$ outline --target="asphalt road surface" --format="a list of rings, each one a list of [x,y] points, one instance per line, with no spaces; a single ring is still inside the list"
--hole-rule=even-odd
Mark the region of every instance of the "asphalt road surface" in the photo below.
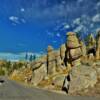
[[[0,85],[0,100],[100,100],[100,98],[92,97],[73,97],[62,94],[55,93],[48,91],[43,90],[34,88],[29,88],[21,85],[13,81],[9,80],[8,79],[4,77],[0,77],[1,80]],[[5,81],[2,81],[3,80]]]

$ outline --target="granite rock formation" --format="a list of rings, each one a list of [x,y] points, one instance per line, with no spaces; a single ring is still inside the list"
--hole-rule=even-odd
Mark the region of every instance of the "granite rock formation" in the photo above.
[[[85,59],[87,51],[86,50],[86,46],[83,41],[80,42],[81,46],[82,55]]]
[[[100,59],[100,31],[99,31],[96,37],[96,58],[99,59]]]
[[[55,50],[55,55],[56,67],[56,71],[58,72],[62,72],[65,68],[66,70],[66,68],[62,59],[61,58],[60,54],[60,50],[56,51]]]
[[[62,44],[60,48],[60,54],[62,62],[64,61],[65,56],[66,48],[65,44]]]
[[[84,42],[78,40],[78,39],[75,33],[71,32],[68,32],[67,35],[67,40],[66,44],[62,44],[60,48],[58,50],[54,50],[52,46],[48,46],[47,50],[47,54],[46,54],[32,62],[28,63],[27,67],[20,68],[19,70],[15,70],[12,74],[12,79],[19,80],[28,83],[32,83],[32,85],[37,86],[43,86],[43,87],[48,89],[52,88],[53,89],[58,88],[61,90],[63,87],[67,89],[67,93],[68,91],[69,88],[69,93],[72,94],[78,91],[81,91],[89,88],[90,87],[94,87],[94,86],[100,78],[100,64],[99,62],[95,62],[91,59],[94,57],[94,52],[96,47],[96,55],[97,59],[100,59],[100,33],[99,31],[95,42],[93,35],[90,35],[87,47]],[[70,82],[67,78],[68,75],[70,78]],[[81,63],[83,61],[86,63]],[[91,64],[88,64],[88,62],[91,63]],[[89,58],[87,57],[88,55],[89,57]],[[70,84],[70,88],[69,86]],[[92,63],[91,62],[92,60]],[[28,74],[25,74],[26,73]]]
[[[68,63],[69,63],[73,66],[77,66],[81,64],[80,61],[80,57],[82,56],[81,47],[81,46],[77,37],[76,38],[76,34],[72,32],[68,32],[70,33],[67,33],[67,41],[66,45],[67,51],[66,49],[66,54],[67,58],[66,56]]]
[[[97,79],[97,75],[96,70],[89,66],[83,66],[83,65],[80,67],[73,67],[71,73],[70,74],[71,78],[69,91],[70,95],[71,93],[75,93],[75,92],[84,90],[89,88],[90,87],[94,87],[95,83],[96,85]]]
[[[53,50],[52,46],[48,46],[47,53],[47,71],[48,75],[54,75],[56,71],[56,67],[55,58],[54,50]]]
[[[33,85],[36,86],[44,79],[45,79],[46,75],[47,77],[47,72],[46,65],[44,64],[42,64],[39,68],[33,71],[32,82]]]
[[[96,41],[93,35],[91,33],[88,38],[87,53],[89,59],[90,58],[91,61],[91,56],[92,54],[95,58],[96,54]]]

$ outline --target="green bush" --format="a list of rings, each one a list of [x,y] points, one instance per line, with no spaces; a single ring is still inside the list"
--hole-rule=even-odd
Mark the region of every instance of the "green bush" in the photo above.
[[[0,68],[0,73],[1,77],[3,75],[5,75],[5,71],[1,69]]]

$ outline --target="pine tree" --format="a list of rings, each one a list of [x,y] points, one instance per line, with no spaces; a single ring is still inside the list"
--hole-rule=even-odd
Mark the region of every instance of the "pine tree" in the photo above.
[[[29,59],[30,63],[33,59],[33,56],[31,54]]]
[[[26,53],[25,58],[26,62],[28,59],[28,54]]]

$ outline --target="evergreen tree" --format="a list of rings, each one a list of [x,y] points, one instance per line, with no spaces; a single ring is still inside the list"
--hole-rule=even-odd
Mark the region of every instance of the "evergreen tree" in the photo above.
[[[29,59],[30,63],[33,59],[33,56],[31,54]]]
[[[33,60],[36,60],[36,55],[33,55]]]
[[[26,52],[25,59],[26,60],[28,60],[28,54]]]

